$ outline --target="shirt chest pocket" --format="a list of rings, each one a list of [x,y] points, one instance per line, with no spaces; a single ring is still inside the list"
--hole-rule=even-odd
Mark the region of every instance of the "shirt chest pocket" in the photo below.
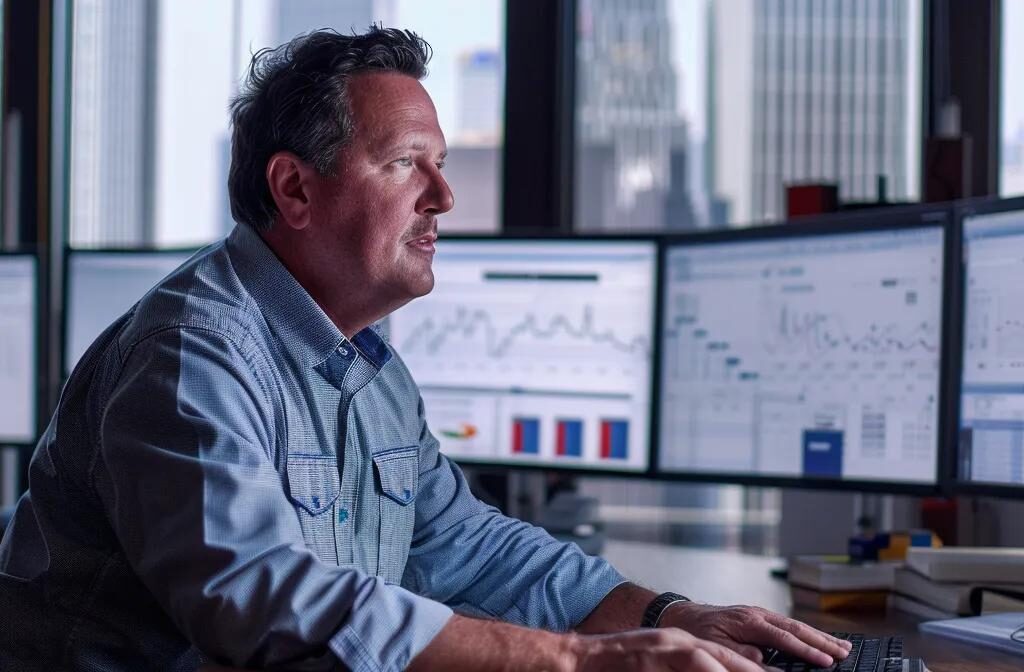
[[[380,512],[378,567],[377,574],[390,583],[400,583],[408,556],[415,522],[415,501],[418,485],[419,463],[419,447],[414,445],[380,452],[373,456]]]
[[[306,545],[323,561],[334,564],[338,562],[336,537],[337,531],[338,503],[341,487],[337,458],[332,456],[289,454],[287,462],[288,495],[296,510]]]

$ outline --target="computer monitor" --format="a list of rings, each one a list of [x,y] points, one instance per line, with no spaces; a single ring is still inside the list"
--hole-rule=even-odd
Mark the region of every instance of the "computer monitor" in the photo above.
[[[81,357],[99,334],[138,301],[150,289],[190,257],[194,250],[70,250],[67,255],[65,302],[64,359],[64,371],[67,376]]]
[[[422,393],[428,424],[445,454],[465,462],[641,473],[648,468],[657,246],[653,240],[583,239],[537,240],[499,239],[441,239],[434,260],[435,287],[429,295],[416,299],[390,316],[387,327],[390,341],[408,366]]]
[[[960,294],[963,305],[960,344],[957,482],[961,490],[990,491],[994,494],[1024,496],[1024,198],[997,202],[969,204],[960,210],[961,232],[961,274]]]
[[[659,475],[714,481],[905,492],[930,492],[938,489],[940,468],[940,412],[944,377],[942,364],[947,226],[950,211],[911,209],[905,213],[889,212],[707,235],[671,242],[664,253],[657,465]]]
[[[34,256],[25,254],[0,253],[0,400],[0,444],[29,444],[36,440],[37,375],[38,311],[38,278],[37,263]]]

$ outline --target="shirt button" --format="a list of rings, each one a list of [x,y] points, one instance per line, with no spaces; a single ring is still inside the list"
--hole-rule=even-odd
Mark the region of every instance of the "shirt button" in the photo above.
[[[338,519],[339,523],[345,523],[349,516],[347,509],[343,508],[339,510]]]
[[[347,348],[343,347],[339,347],[339,353],[343,356],[347,356],[348,352]]]

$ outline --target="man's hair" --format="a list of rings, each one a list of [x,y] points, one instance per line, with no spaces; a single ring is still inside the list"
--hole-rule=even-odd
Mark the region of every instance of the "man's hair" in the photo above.
[[[231,213],[236,221],[264,231],[271,227],[278,212],[266,179],[266,166],[271,156],[278,151],[290,151],[325,176],[334,174],[336,153],[351,139],[354,129],[348,94],[348,81],[353,74],[370,71],[396,72],[420,79],[426,76],[426,66],[431,56],[431,46],[415,33],[373,25],[366,34],[342,35],[330,30],[321,30],[302,35],[274,49],[262,49],[253,56],[242,91],[231,103],[232,147],[228,184]]]

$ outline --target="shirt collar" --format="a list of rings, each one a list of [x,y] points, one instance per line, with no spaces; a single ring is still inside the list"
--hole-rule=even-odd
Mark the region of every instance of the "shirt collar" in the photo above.
[[[227,239],[227,246],[238,276],[255,300],[268,324],[285,346],[297,352],[300,360],[307,366],[320,367],[326,363],[333,364],[336,359],[346,360],[353,344],[358,352],[378,370],[391,359],[391,351],[374,326],[365,328],[351,338],[351,345],[346,343],[345,337],[304,288],[300,285],[258,234],[250,226],[238,224]],[[333,370],[338,367],[332,366],[324,370]]]
[[[237,224],[227,239],[226,245],[236,272],[246,289],[252,296],[274,334],[306,366],[318,366],[333,354],[345,340],[341,332],[309,294],[289,272],[255,230],[245,224]]]

